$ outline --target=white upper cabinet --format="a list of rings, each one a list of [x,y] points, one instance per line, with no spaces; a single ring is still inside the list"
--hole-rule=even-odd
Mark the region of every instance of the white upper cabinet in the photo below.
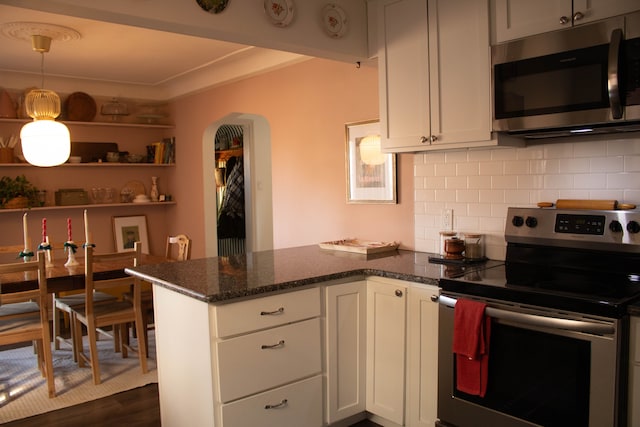
[[[491,127],[489,18],[488,0],[381,0],[377,5],[380,114],[383,150],[389,152],[405,152],[499,145],[497,139],[492,140]]]
[[[635,0],[540,0],[533,2],[529,0],[491,0],[494,20],[492,42],[499,43],[531,35],[557,30],[587,23],[614,16],[631,12],[640,9],[640,2]]]

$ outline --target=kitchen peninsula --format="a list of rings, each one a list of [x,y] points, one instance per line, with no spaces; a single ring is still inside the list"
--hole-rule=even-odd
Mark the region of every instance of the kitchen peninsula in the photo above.
[[[429,262],[429,254],[403,250],[370,255],[325,250],[315,246],[300,247],[135,267],[125,271],[153,283],[161,417],[164,426],[183,425],[186,419],[192,425],[303,425],[307,426],[350,422],[364,416],[365,411],[401,425],[413,418],[412,425],[432,425],[436,415],[437,335],[437,305],[431,302],[431,296],[438,294],[438,280],[443,277],[458,277],[474,269],[502,265],[501,261],[488,261],[479,266],[434,264]]]

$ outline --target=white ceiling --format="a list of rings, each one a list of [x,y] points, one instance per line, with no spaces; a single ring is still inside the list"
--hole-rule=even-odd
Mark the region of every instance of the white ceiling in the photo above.
[[[53,89],[57,80],[78,79],[96,87],[95,91],[109,92],[108,87],[133,87],[139,96],[151,98],[166,99],[173,98],[249,74],[304,58],[298,55],[214,40],[43,12],[0,4],[0,24],[19,21],[47,23],[72,28],[81,34],[80,40],[54,41],[44,59],[45,85]],[[0,87],[22,88],[41,85],[41,55],[33,51],[29,41],[17,40],[0,34]],[[204,79],[203,74],[210,74]]]

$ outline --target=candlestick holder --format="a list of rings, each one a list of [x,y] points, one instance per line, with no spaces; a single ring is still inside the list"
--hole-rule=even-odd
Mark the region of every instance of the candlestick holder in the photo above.
[[[34,253],[29,248],[25,247],[18,255],[18,257],[22,258],[24,262],[28,262],[32,260],[34,256]]]
[[[77,248],[77,245],[72,241],[67,241],[64,245],[65,249],[68,253],[68,259],[64,266],[67,267],[79,265],[79,263],[76,259],[75,257],[75,253]]]
[[[49,244],[48,237],[47,236],[46,240],[39,245],[38,248],[39,251],[44,251],[45,253],[45,266],[48,267],[53,267],[53,257],[50,242]]]

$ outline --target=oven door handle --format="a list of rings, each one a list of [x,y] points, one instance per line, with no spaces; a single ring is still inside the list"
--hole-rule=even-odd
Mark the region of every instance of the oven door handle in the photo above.
[[[609,335],[614,334],[615,330],[613,325],[582,320],[577,320],[558,318],[510,311],[491,307],[487,307],[484,312],[492,318],[506,320],[510,320],[521,324],[535,326],[566,330],[591,334],[604,335]],[[443,305],[454,308],[457,300],[441,294],[438,298],[438,302]]]

